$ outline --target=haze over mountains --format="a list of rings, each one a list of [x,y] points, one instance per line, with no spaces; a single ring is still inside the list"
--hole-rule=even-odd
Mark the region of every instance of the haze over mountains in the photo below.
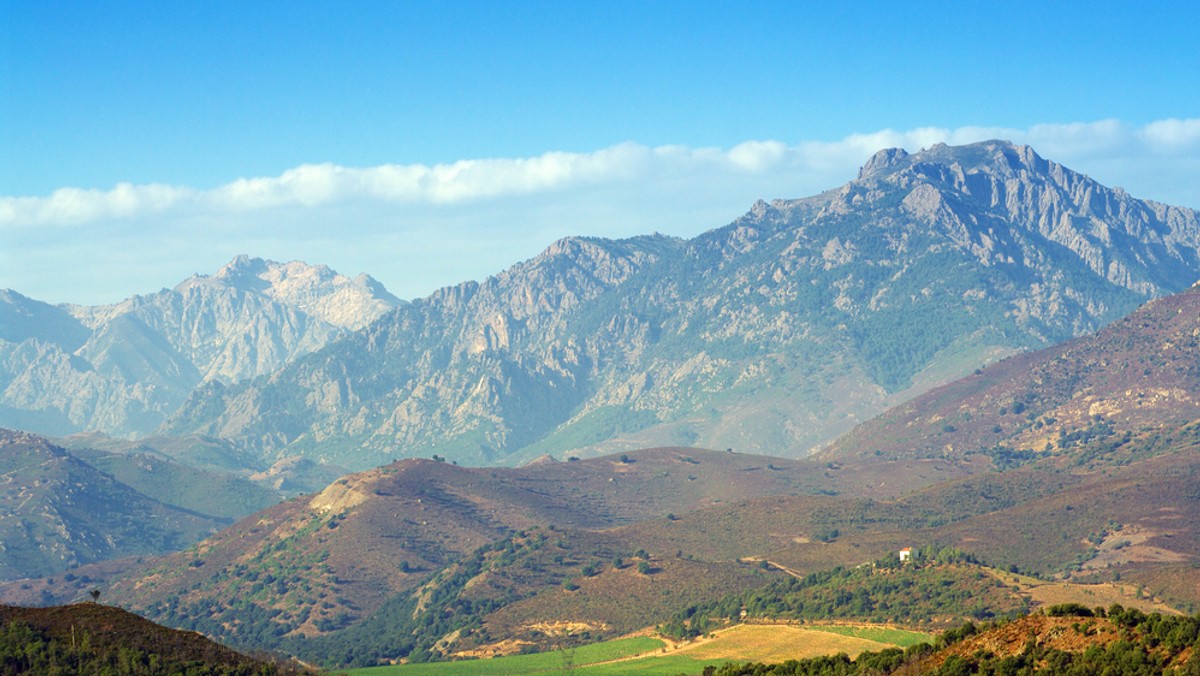
[[[230,519],[207,515],[155,500],[37,436],[0,429],[0,572],[0,580],[49,575],[89,563],[128,556],[160,554],[176,550],[210,534],[229,523]],[[214,494],[222,494],[220,486],[210,484],[207,488]],[[261,500],[252,509],[265,507]]]
[[[0,292],[0,425],[51,434],[96,431],[121,436],[150,434],[174,412],[197,385],[211,381],[235,382],[273,371],[350,330],[358,329],[399,303],[381,285],[365,275],[353,280],[323,267],[296,263],[281,264],[240,256],[212,276],[194,276],[171,289],[105,306],[50,306],[10,290]]]

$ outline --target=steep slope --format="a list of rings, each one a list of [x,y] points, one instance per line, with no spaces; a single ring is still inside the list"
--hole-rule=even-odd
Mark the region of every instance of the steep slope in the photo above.
[[[576,307],[590,303],[678,245],[678,241],[656,236],[620,242],[565,240],[538,257],[484,282],[443,289],[427,299],[409,304],[346,339],[347,344],[311,355],[300,368],[280,372],[252,386],[230,387],[214,382],[201,389],[168,427],[174,434],[189,431],[225,438],[260,437],[265,451],[276,451],[307,431],[304,441],[295,450],[326,448],[349,451],[359,439],[371,445],[370,459],[351,453],[311,453],[314,457],[361,469],[400,456],[428,455],[433,450],[478,461],[495,461],[510,440],[525,446],[565,418],[587,392],[586,377],[600,355],[586,351],[592,346],[571,336],[570,315]],[[456,453],[443,446],[473,448],[474,454]]]
[[[694,449],[657,449],[604,458],[558,463],[542,463],[519,469],[467,468],[430,460],[409,460],[340,479],[315,496],[303,496],[259,512],[187,550],[140,566],[132,563],[118,576],[92,567],[74,572],[89,585],[100,585],[111,599],[168,625],[193,627],[240,645],[277,645],[280,635],[310,636],[328,633],[369,618],[395,595],[411,593],[434,572],[529,528],[588,541],[606,537],[592,534],[618,525],[750,497],[822,490],[821,468],[809,463]],[[60,580],[54,586],[28,582],[5,589],[6,601],[25,603],[61,596],[72,598],[82,589]],[[578,571],[586,562],[576,560],[550,577]]]
[[[323,267],[296,262],[282,264],[240,256],[211,277],[194,276],[170,290],[131,298],[115,305],[50,307],[8,291],[0,296],[0,316],[6,323],[0,338],[0,424],[58,436],[86,430],[125,436],[150,433],[178,408],[197,385],[211,381],[234,382],[266,374],[352,330],[360,328],[400,303],[366,275],[353,280]]]
[[[1096,333],[1051,348],[1006,359],[965,378],[936,389],[865,423],[833,444],[821,457],[842,459],[867,455],[885,447],[889,456],[912,458],[983,453],[1001,467],[1049,456],[1062,456],[1062,460],[1080,464],[1103,460],[1087,442],[1104,441],[1103,456],[1122,457],[1147,436],[1196,437],[1194,426],[1185,426],[1200,417],[1200,286],[1185,292],[1153,301]],[[1081,453],[1086,445],[1093,454]]]
[[[165,505],[142,494],[37,436],[0,429],[0,579],[44,576],[96,561],[126,556],[160,554],[178,549],[211,533],[229,522]]]
[[[996,141],[955,148],[940,145],[913,155],[897,150],[879,152],[845,187],[802,200],[761,202],[731,225],[686,241],[655,236],[619,241],[567,238],[536,258],[480,283],[450,288],[393,312],[375,325],[264,379],[231,387],[216,382],[197,391],[167,426],[174,433],[201,433],[237,440],[269,455],[299,453],[362,469],[394,457],[439,454],[476,463],[510,462],[575,449],[610,450],[658,444],[683,444],[800,456],[888,406],[1003,355],[1081,335],[1120,317],[1148,298],[1180,291],[1200,277],[1200,219],[1194,211],[1134,199],[1040,157],[1030,149]]]

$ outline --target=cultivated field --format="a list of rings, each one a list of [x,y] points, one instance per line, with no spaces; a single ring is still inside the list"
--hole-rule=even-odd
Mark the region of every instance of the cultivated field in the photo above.
[[[856,625],[826,625],[740,624],[714,633],[711,637],[676,645],[669,645],[658,639],[644,637],[628,638],[580,647],[572,651],[556,651],[537,654],[461,662],[402,665],[350,671],[351,676],[415,676],[461,674],[469,676],[504,676],[520,674],[557,673],[569,667],[582,676],[616,676],[622,674],[662,674],[699,673],[708,665],[721,665],[727,662],[778,662],[843,652],[853,656],[865,651],[877,651],[896,646],[902,647],[933,638],[923,633],[878,626]]]

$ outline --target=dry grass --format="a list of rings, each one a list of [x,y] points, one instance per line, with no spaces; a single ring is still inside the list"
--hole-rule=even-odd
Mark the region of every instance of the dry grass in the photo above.
[[[1019,587],[1020,593],[1028,595],[1035,606],[1048,606],[1069,603],[1076,603],[1092,608],[1099,606],[1107,608],[1113,604],[1119,604],[1125,607],[1137,609],[1147,613],[1156,612],[1166,615],[1178,615],[1178,611],[1159,601],[1139,596],[1138,587],[1134,585],[1111,583],[1081,584],[1065,582],[1046,581],[991,569],[985,569],[1003,583]]]
[[[741,624],[715,632],[712,639],[702,639],[679,647],[676,651],[698,660],[724,660],[739,661],[747,659],[769,663],[842,653],[855,656],[864,651],[879,651],[893,646],[885,643],[792,625],[774,624]]]

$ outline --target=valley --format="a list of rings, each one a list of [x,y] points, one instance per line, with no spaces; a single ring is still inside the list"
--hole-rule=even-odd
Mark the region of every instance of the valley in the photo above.
[[[846,185],[805,199],[760,202],[738,221],[695,237],[568,238],[506,271],[407,303],[364,276],[352,280],[322,266],[238,257],[215,275],[111,306],[50,306],[9,291],[0,298],[0,422],[26,431],[0,430],[0,604],[60,607],[101,591],[105,602],[245,652],[268,651],[327,669],[362,668],[362,673],[533,673],[573,667],[583,673],[739,673],[727,662],[782,662],[845,653],[892,670],[1106,649],[1116,635],[1134,642],[1161,624],[1185,634],[1200,606],[1200,222],[1197,212],[1135,199],[1014,144],[995,142],[878,152]],[[1046,638],[1033,647],[988,642],[991,657],[965,649],[1014,628]],[[1095,628],[1078,646],[1055,643],[1068,615]],[[1179,666],[1198,650],[1182,639],[1176,652],[1151,656]]]

